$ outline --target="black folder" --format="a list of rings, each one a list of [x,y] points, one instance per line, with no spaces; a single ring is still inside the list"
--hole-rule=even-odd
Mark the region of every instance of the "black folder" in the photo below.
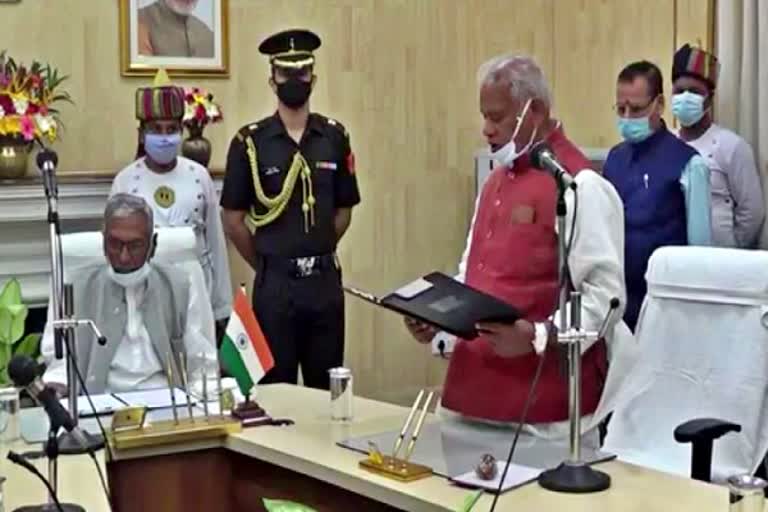
[[[460,282],[449,276],[439,272],[433,272],[381,298],[352,287],[345,286],[345,291],[357,297],[405,316],[409,316],[464,339],[470,340],[479,336],[475,324],[483,322],[513,323],[522,317],[515,307],[496,298]]]

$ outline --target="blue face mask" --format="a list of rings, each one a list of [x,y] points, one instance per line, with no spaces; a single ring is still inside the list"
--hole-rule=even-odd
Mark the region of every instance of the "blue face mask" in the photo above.
[[[694,125],[702,119],[705,113],[703,108],[705,97],[699,94],[687,91],[672,96],[672,105],[671,109],[673,114],[680,122],[682,126],[687,127]]]
[[[652,135],[653,131],[651,130],[649,118],[648,116],[640,118],[631,118],[619,117],[617,120],[618,131],[625,140],[631,143],[638,143],[643,141]]]
[[[146,133],[144,137],[144,149],[151,160],[159,164],[164,165],[171,163],[173,159],[177,157],[181,143],[181,133],[167,134]]]

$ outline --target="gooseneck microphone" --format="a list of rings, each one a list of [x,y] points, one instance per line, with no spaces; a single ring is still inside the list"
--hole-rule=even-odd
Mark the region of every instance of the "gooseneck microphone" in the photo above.
[[[541,143],[532,149],[530,155],[531,164],[536,168],[546,171],[552,174],[558,184],[563,190],[567,188],[576,188],[574,178],[563,165],[559,162],[551,149],[548,145]]]

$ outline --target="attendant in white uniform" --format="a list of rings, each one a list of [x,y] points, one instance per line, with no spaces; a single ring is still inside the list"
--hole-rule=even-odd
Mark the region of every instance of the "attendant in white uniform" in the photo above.
[[[77,338],[78,365],[90,393],[122,392],[167,387],[165,367],[170,359],[176,386],[183,384],[178,379],[181,360],[185,358],[189,374],[197,377],[201,365],[205,364],[210,378],[215,378],[215,366],[207,363],[216,360],[213,320],[205,299],[197,294],[187,275],[173,267],[150,262],[154,251],[153,211],[142,198],[128,194],[116,194],[108,200],[105,211],[104,232],[104,250],[106,258],[104,264],[84,271],[74,282],[74,296],[90,298],[75,303],[75,317],[93,319],[107,339],[107,343],[101,346],[88,330],[79,330]],[[54,358],[54,340],[52,328],[49,322],[44,331],[41,349],[47,367],[44,380],[58,388],[62,395],[66,391],[67,375],[65,360]]]
[[[713,122],[712,110],[719,68],[719,64],[715,56],[686,44],[677,51],[674,57],[672,75],[673,85],[672,112],[681,124],[678,136],[698,151],[711,171],[712,242],[717,246],[744,248],[754,248],[765,216],[765,209],[760,180],[752,148],[744,139],[735,133]]]
[[[140,122],[140,139],[137,159],[118,174],[113,183],[111,193],[129,193],[143,197],[153,209],[155,226],[192,226],[196,234],[199,260],[205,276],[215,319],[220,330],[232,311],[232,293],[226,243],[224,236],[217,196],[213,182],[207,170],[196,162],[178,155],[181,139],[184,108],[184,94],[181,88],[163,84],[168,79],[163,71],[155,81],[155,87],[138,89],[136,97],[136,115]]]

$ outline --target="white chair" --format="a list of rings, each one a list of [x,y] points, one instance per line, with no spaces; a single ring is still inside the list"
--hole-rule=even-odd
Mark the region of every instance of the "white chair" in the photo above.
[[[215,322],[202,268],[197,257],[196,238],[192,227],[162,227],[154,229],[157,235],[157,244],[155,254],[152,261],[162,262],[179,268],[189,276],[191,289],[206,306],[203,313],[211,317],[205,318],[201,323],[206,329],[204,336],[211,340],[215,340]],[[104,265],[106,261],[103,246],[103,237],[100,231],[69,233],[61,236],[61,244],[63,257],[64,281],[71,282],[82,272],[94,266]]]
[[[624,379],[608,429],[603,450],[617,454],[621,460],[698,479],[720,481],[736,473],[755,472],[768,448],[768,258],[768,252],[699,247],[667,247],[657,250],[651,257],[647,273],[648,293],[641,311],[634,346],[624,347],[625,353],[611,371],[620,372]],[[697,418],[710,418],[709,422],[689,422]],[[741,432],[725,434],[736,429],[734,424],[741,427]],[[711,454],[713,440],[723,435],[715,445]]]

